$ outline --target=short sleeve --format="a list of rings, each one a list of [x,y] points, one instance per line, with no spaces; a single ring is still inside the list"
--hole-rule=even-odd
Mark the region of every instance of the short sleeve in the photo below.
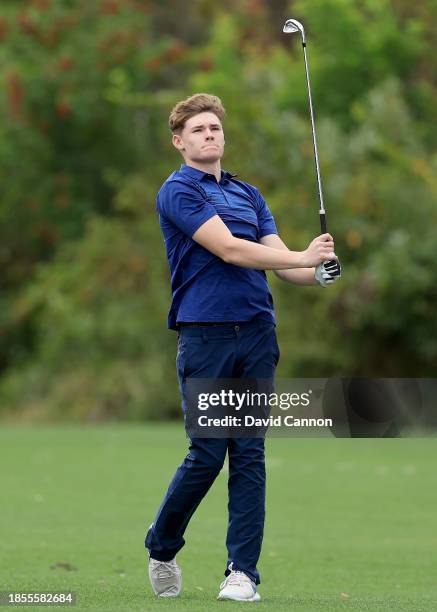
[[[197,231],[201,225],[217,214],[216,210],[195,188],[180,182],[174,181],[165,185],[159,192],[157,198],[157,212],[169,220],[184,233],[190,237]]]
[[[256,190],[257,206],[257,212],[259,232],[259,238],[271,234],[278,234],[277,228],[275,223],[274,218],[267,204],[262,196],[258,190]]]

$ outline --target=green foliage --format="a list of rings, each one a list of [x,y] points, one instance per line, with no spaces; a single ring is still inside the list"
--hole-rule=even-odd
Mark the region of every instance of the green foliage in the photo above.
[[[7,121],[0,126],[0,262],[2,266],[0,308],[0,411],[41,419],[162,418],[180,413],[174,364],[176,336],[165,330],[170,298],[169,275],[153,199],[162,182],[182,161],[171,145],[166,119],[175,101],[196,91],[210,91],[222,97],[227,110],[225,167],[261,189],[275,215],[283,239],[291,249],[302,250],[318,232],[316,190],[302,51],[298,38],[280,34],[284,17],[294,16],[305,23],[328,220],[344,269],[343,279],[328,290],[287,286],[271,274],[282,357],[278,376],[368,375],[433,376],[437,365],[435,302],[436,265],[433,231],[436,222],[435,83],[431,60],[433,2],[421,1],[411,7],[401,0],[356,2],[299,0],[285,16],[269,3],[240,1],[221,6],[206,0],[189,3],[182,21],[177,2],[155,7],[143,0],[85,2],[25,0],[6,4],[0,27],[2,93],[0,106]]]
[[[426,24],[413,17],[402,23],[400,16],[396,14],[396,3],[388,0],[377,1],[370,0],[360,3],[360,10],[357,10],[357,3],[346,0],[298,0],[295,11],[303,16],[311,33],[310,54],[316,86],[315,94],[319,99],[323,98],[324,110],[348,126],[348,108],[378,83],[396,74],[398,78],[406,79],[411,75],[424,48],[424,31]],[[336,82],[342,85],[335,87]]]
[[[136,223],[119,219],[93,218],[88,222],[84,239],[79,242],[67,244],[50,265],[40,267],[32,284],[15,303],[15,315],[21,321],[30,319],[37,332],[38,358],[13,371],[4,384],[4,397],[29,407],[34,417],[57,415],[70,419],[137,418],[142,417],[146,406],[155,406],[155,418],[174,413],[172,386],[165,378],[172,372],[174,343],[171,333],[166,338],[156,332],[156,321],[167,306],[160,289],[168,281],[164,258],[160,252],[154,257],[152,244],[148,239],[152,229],[151,214],[146,214]],[[138,197],[141,191],[137,184],[135,192]]]

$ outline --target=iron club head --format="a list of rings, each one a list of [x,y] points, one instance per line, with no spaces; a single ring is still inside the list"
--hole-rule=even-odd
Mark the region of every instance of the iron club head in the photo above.
[[[288,19],[285,23],[283,28],[283,32],[289,34],[287,33],[291,33],[300,32],[302,37],[302,41],[305,42],[305,33],[303,25],[297,20],[293,19]]]

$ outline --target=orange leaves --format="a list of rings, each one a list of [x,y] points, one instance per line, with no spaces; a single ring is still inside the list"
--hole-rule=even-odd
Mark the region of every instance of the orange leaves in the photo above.
[[[175,40],[168,48],[159,55],[146,59],[144,63],[144,67],[148,70],[154,72],[158,72],[163,65],[176,62],[186,53],[187,46],[184,42],[179,40]]]
[[[37,34],[37,28],[35,23],[25,11],[21,11],[17,16],[16,21],[21,30],[29,34],[33,35]]]
[[[101,10],[102,14],[108,15],[115,14],[119,13],[120,9],[119,2],[116,0],[103,0],[101,6]]]
[[[70,116],[72,112],[72,108],[70,104],[65,100],[62,100],[57,103],[56,108],[57,115],[62,119],[65,119]]]
[[[70,56],[62,56],[57,63],[57,65],[58,69],[62,71],[66,71],[72,68],[75,64],[75,60]]]
[[[354,230],[349,230],[346,234],[346,242],[348,246],[352,249],[358,249],[362,244],[362,237],[360,233],[358,231]]]
[[[127,264],[130,271],[134,273],[143,273],[145,272],[146,264],[145,258],[138,255],[133,255],[127,260]]]
[[[62,193],[60,193],[55,196],[54,202],[57,208],[64,209],[68,208],[70,205],[70,198],[68,194]]]
[[[149,59],[147,59],[144,63],[144,67],[148,70],[152,72],[159,72],[160,69],[163,63],[163,60],[161,56],[157,57],[156,57]]]
[[[214,61],[213,61],[212,57],[206,55],[201,58],[201,59],[199,63],[199,68],[203,71],[207,72],[213,69],[214,65]]]
[[[62,171],[57,173],[54,177],[54,183],[56,186],[61,188],[70,185],[72,180],[72,176],[68,173]]]
[[[52,5],[52,0],[31,0],[30,5],[31,6],[36,8],[40,10],[41,11],[46,11],[50,9]]]
[[[9,31],[9,26],[6,20],[2,17],[0,17],[0,42],[4,40],[6,37]]]
[[[10,71],[6,76],[7,96],[9,112],[17,119],[21,118],[22,114],[25,92],[20,75],[15,71]]]
[[[120,64],[127,60],[128,54],[135,48],[136,42],[135,36],[132,32],[119,29],[110,31],[98,44],[98,48],[103,57],[102,56],[103,62],[99,60],[102,66],[105,66],[108,62]]]
[[[165,53],[166,60],[171,62],[179,59],[185,52],[187,47],[185,43],[177,39]]]

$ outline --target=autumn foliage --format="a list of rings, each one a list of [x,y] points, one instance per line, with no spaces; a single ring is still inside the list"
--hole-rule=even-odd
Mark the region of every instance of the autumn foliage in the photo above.
[[[1,78],[0,171],[0,411],[9,417],[43,419],[162,418],[180,413],[174,367],[175,335],[165,329],[170,297],[168,270],[155,211],[155,191],[182,160],[171,146],[166,119],[175,101],[197,91],[209,91],[222,97],[227,110],[225,125],[227,147],[223,166],[261,189],[275,215],[281,236],[291,249],[302,250],[319,230],[312,146],[300,41],[282,34],[284,18],[293,16],[305,22],[328,219],[344,268],[343,279],[329,290],[291,287],[270,276],[277,312],[281,359],[278,376],[436,376],[437,347],[435,227],[437,222],[436,195],[436,77],[433,59],[433,2],[314,0],[279,2],[237,0],[152,3],[146,0],[5,0],[0,18]]]

